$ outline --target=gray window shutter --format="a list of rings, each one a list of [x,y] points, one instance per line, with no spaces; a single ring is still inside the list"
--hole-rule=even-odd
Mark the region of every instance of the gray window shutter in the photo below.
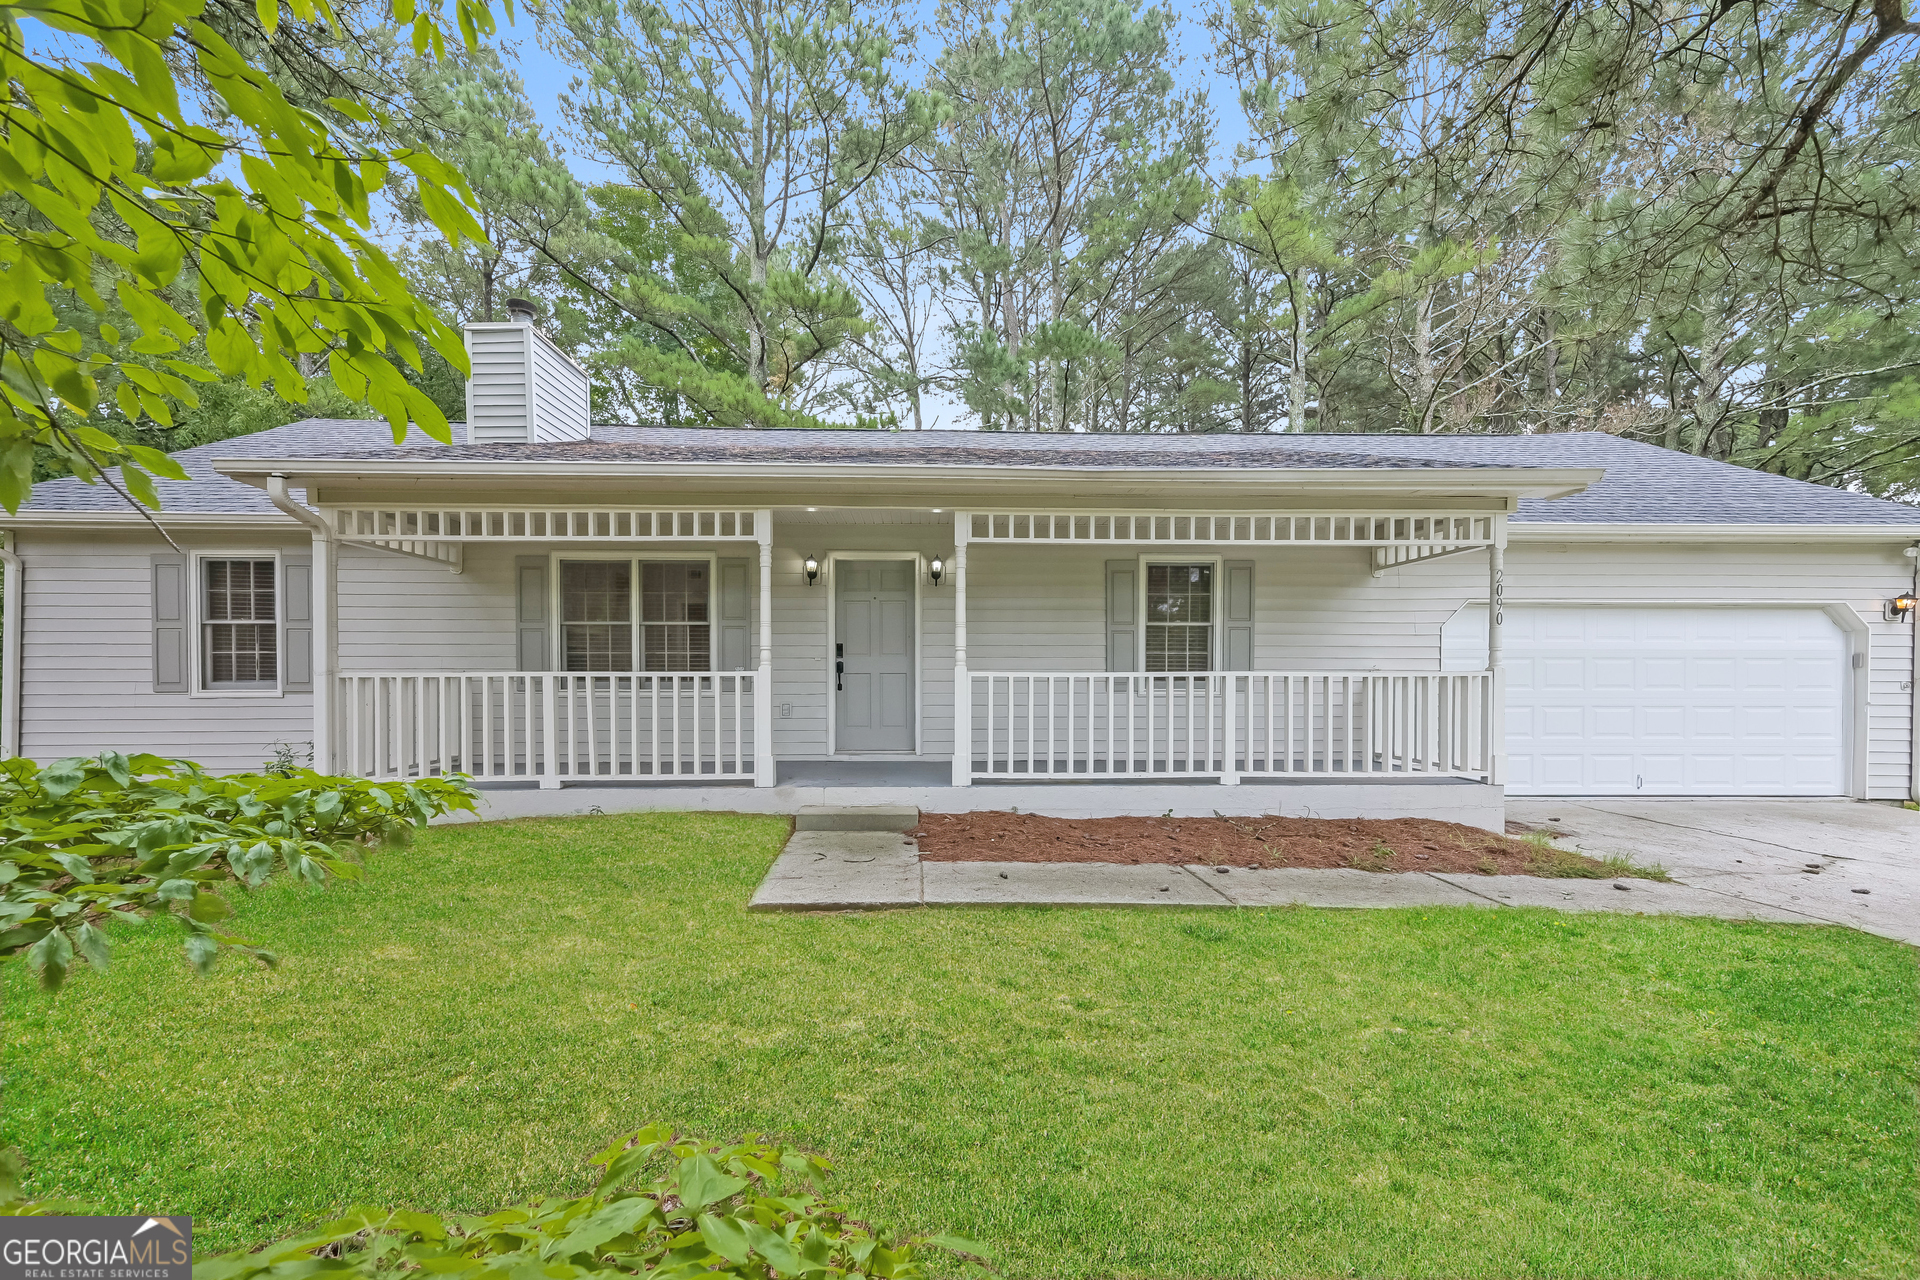
[[[548,559],[544,556],[516,556],[517,659],[519,671],[546,671],[551,669],[548,657],[550,626],[549,622]]]
[[[1254,665],[1253,633],[1254,611],[1254,565],[1252,561],[1226,561],[1223,565],[1224,587],[1222,599],[1225,636],[1223,669],[1230,671],[1251,671]]]
[[[282,690],[289,692],[310,692],[313,688],[313,569],[311,555],[284,556],[281,561],[283,577],[282,591],[283,655]]]
[[[1105,582],[1105,606],[1106,670],[1118,672],[1140,670],[1138,651],[1138,562],[1134,560],[1106,561]]]
[[[189,693],[189,569],[187,557],[177,553],[160,553],[151,556],[153,607],[153,691],[157,693]]]
[[[744,671],[752,668],[752,598],[749,560],[743,559],[723,559],[718,562],[718,618],[720,626],[720,641],[715,669],[723,671]]]

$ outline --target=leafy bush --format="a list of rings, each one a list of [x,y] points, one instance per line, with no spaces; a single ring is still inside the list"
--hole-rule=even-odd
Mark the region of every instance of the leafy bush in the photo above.
[[[49,989],[61,986],[76,954],[98,971],[109,965],[110,942],[100,926],[110,919],[136,923],[162,914],[184,925],[187,958],[203,973],[225,947],[272,964],[272,955],[218,927],[234,913],[221,887],[256,887],[279,869],[315,884],[359,874],[358,848],[404,841],[426,820],[449,811],[474,809],[474,794],[461,778],[378,784],[299,769],[282,774],[208,775],[191,762],[107,752],[95,759],[68,758],[42,769],[26,758],[0,762],[0,960],[24,958]]]
[[[982,1263],[981,1246],[952,1236],[894,1241],[818,1195],[832,1167],[820,1158],[762,1142],[721,1146],[675,1136],[667,1126],[652,1126],[619,1138],[591,1160],[604,1170],[591,1194],[574,1199],[547,1199],[476,1218],[450,1218],[422,1212],[360,1208],[315,1230],[248,1252],[221,1255],[196,1262],[193,1280],[291,1280],[318,1275],[334,1280],[514,1276],[561,1280],[636,1276],[654,1280],[689,1280],[696,1276],[741,1277],[807,1276],[912,1280],[929,1275],[921,1260],[930,1250],[956,1268]],[[72,1204],[26,1200],[15,1178],[0,1179],[0,1215],[73,1212]]]

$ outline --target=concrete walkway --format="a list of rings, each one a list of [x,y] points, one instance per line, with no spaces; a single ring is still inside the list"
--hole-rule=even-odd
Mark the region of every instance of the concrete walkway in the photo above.
[[[1809,922],[1807,915],[1692,888],[1640,880],[1602,881],[1549,880],[1532,877],[1370,872],[1344,869],[1220,869],[1208,866],[962,862],[922,862],[910,838],[893,833],[796,831],[751,900],[750,909],[762,911],[876,909],[928,906],[1111,906],[1264,907],[1298,905],[1322,907],[1541,906],[1566,910],[1652,913]]]
[[[1323,907],[1512,906],[1846,925],[1920,944],[1920,814],[1845,801],[1524,801],[1508,807],[1514,819],[1564,833],[1558,842],[1594,854],[1625,854],[1637,862],[1664,864],[1677,881],[1549,879],[1523,876],[1150,865],[921,862],[911,838],[892,832],[805,830],[796,832],[752,898],[753,910],[830,910],[972,905],[1257,907],[1296,905]]]

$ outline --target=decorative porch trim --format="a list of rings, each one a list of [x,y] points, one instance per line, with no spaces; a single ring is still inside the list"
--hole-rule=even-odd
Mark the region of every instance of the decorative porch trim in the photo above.
[[[1434,560],[1481,550],[1484,544],[1475,543],[1466,545],[1446,546],[1424,546],[1400,544],[1373,548],[1371,552],[1372,576],[1380,577],[1389,569],[1407,564]]]
[[[649,509],[601,507],[508,507],[490,506],[447,508],[353,506],[323,508],[332,530],[342,539],[363,542],[500,542],[524,540],[662,542],[757,541],[764,511],[725,509]]]
[[[342,541],[392,554],[420,560],[448,569],[451,573],[460,574],[464,568],[463,544],[455,542],[412,540],[388,540],[345,538]]]
[[[1427,552],[1489,546],[1495,541],[1496,512],[1351,511],[1202,513],[1182,512],[967,512],[963,526],[970,540],[979,543],[1074,543],[1090,545],[1151,544],[1312,545],[1419,548]]]

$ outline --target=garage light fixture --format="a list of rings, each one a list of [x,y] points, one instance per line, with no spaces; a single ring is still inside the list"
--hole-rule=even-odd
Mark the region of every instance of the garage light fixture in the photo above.
[[[1891,621],[1902,621],[1915,609],[1917,601],[1913,593],[1908,591],[1885,602],[1885,619]]]
[[[813,555],[807,555],[803,561],[803,570],[808,586],[816,584],[820,569],[819,561]]]

